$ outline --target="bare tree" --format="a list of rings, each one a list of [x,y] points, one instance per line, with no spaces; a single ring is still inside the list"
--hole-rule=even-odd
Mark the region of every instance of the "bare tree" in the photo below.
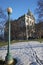
[[[0,35],[2,38],[3,35],[2,36],[1,34],[4,34],[3,33],[4,31],[4,25],[6,21],[7,18],[5,13],[3,9],[0,7],[0,31],[1,35],[0,33]]]
[[[43,22],[43,0],[38,0],[37,4],[36,13],[37,13],[39,22]]]
[[[37,32],[36,32],[38,37],[40,38],[43,37],[43,0],[38,0],[37,4],[36,13],[38,17],[38,20],[36,20],[40,23],[37,23],[36,28]]]

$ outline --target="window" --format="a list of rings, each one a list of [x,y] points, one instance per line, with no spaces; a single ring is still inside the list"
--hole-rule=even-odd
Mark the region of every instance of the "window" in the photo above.
[[[34,24],[32,21],[32,26]]]
[[[30,23],[31,25],[31,20]]]

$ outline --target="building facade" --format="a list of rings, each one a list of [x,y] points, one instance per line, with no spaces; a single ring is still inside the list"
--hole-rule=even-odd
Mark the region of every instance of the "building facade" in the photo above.
[[[18,23],[19,31],[18,36],[19,38],[17,39],[27,39],[28,40],[30,38],[34,38],[35,26],[35,19],[33,15],[29,10],[28,13],[18,18],[17,23]]]
[[[28,12],[25,16],[25,21],[26,31],[26,35],[27,39],[30,38],[34,37],[32,38],[34,38],[35,26],[35,19],[32,13],[30,12]]]

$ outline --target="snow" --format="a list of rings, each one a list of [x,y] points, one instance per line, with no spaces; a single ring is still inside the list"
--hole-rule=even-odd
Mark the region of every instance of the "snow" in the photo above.
[[[29,42],[20,42],[10,45],[11,50],[10,51],[12,55],[12,57],[17,59],[17,61],[18,61],[16,65],[43,65],[43,41],[42,43],[35,41],[31,41]],[[4,61],[5,59],[5,57],[7,53],[7,46],[4,46],[0,48],[0,58],[1,56]]]

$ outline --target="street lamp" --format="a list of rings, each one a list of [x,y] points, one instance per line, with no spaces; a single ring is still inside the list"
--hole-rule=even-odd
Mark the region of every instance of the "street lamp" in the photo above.
[[[8,43],[7,54],[5,60],[8,65],[13,63],[13,59],[10,52],[10,46],[11,34],[11,24],[10,19],[10,15],[12,12],[12,8],[8,7],[10,8],[7,8],[8,18],[9,29],[8,34],[9,35],[8,38]]]

